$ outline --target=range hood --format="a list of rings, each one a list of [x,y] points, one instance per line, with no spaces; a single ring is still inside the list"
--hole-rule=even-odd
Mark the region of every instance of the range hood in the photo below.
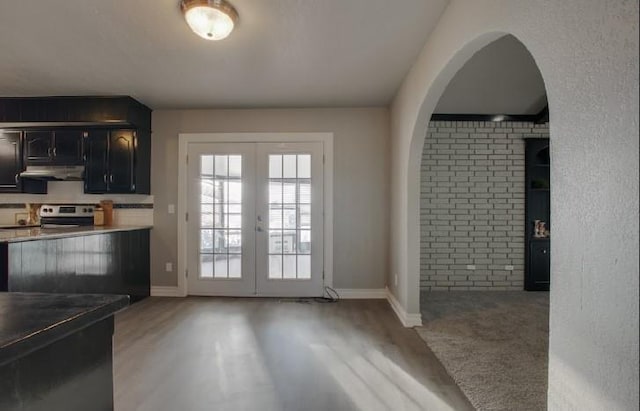
[[[26,178],[42,180],[61,180],[76,181],[83,180],[84,170],[84,166],[74,166],[52,165],[47,165],[45,166],[27,166],[25,171],[21,172],[19,176],[22,178]]]

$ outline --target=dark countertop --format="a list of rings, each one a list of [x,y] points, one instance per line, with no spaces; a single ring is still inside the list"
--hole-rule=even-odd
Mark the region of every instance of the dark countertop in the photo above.
[[[20,293],[12,293],[0,292],[0,366],[14,360],[94,323],[112,315],[129,304],[129,297],[124,295],[70,294]]]
[[[147,229],[151,229],[153,226],[140,226],[114,225],[112,226],[99,226],[67,227],[45,228],[38,227],[30,228],[8,229],[0,230],[0,243],[19,242],[46,239],[70,237],[91,235],[122,231],[130,231]]]

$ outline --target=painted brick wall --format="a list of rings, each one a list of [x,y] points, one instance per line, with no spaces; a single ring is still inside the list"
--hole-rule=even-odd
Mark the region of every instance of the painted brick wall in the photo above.
[[[524,281],[524,138],[549,138],[548,125],[523,122],[431,121],[424,145],[421,168],[421,288],[425,290],[522,290]],[[467,265],[475,265],[475,270],[468,269]],[[513,266],[513,270],[506,270],[507,265]]]

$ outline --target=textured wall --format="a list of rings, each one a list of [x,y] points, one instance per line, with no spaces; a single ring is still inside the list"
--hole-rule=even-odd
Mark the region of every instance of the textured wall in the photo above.
[[[421,274],[420,285],[422,290],[522,290],[524,285],[524,210],[525,206],[524,167],[525,138],[549,138],[548,125],[521,122],[431,121],[423,148],[421,167],[421,204],[420,213],[421,235]],[[467,265],[474,265],[475,269],[468,269]]]
[[[177,262],[177,215],[168,214],[168,204],[177,204],[177,177],[178,133],[234,132],[334,132],[334,286],[338,288],[361,288],[376,289],[383,288],[388,265],[388,197],[389,193],[388,138],[388,110],[384,108],[366,108],[362,109],[287,109],[243,110],[157,110],[153,112],[152,190],[155,199],[154,212],[154,228],[151,235],[151,260],[152,286],[176,286],[177,272],[165,272],[165,262]]]
[[[551,252],[549,383],[549,410],[618,410],[637,409],[639,401],[639,253],[638,197],[639,141],[638,61],[639,57],[638,1],[567,0],[534,2],[526,0],[452,0],[401,87],[391,107],[391,275],[398,274],[398,286],[390,282],[392,290],[408,313],[419,312],[419,174],[420,157],[429,119],[448,82],[474,53],[503,34],[511,33],[528,48],[539,68],[546,86],[550,110],[551,198],[551,218],[554,223]]]

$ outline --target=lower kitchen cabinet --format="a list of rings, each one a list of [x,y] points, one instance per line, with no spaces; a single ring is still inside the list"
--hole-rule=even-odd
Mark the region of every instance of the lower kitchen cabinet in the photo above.
[[[109,232],[100,234],[82,235],[70,237],[4,243],[0,244],[0,257],[1,263],[0,274],[0,291],[22,292],[128,294],[133,301],[149,296],[150,291],[149,238],[149,229]]]

